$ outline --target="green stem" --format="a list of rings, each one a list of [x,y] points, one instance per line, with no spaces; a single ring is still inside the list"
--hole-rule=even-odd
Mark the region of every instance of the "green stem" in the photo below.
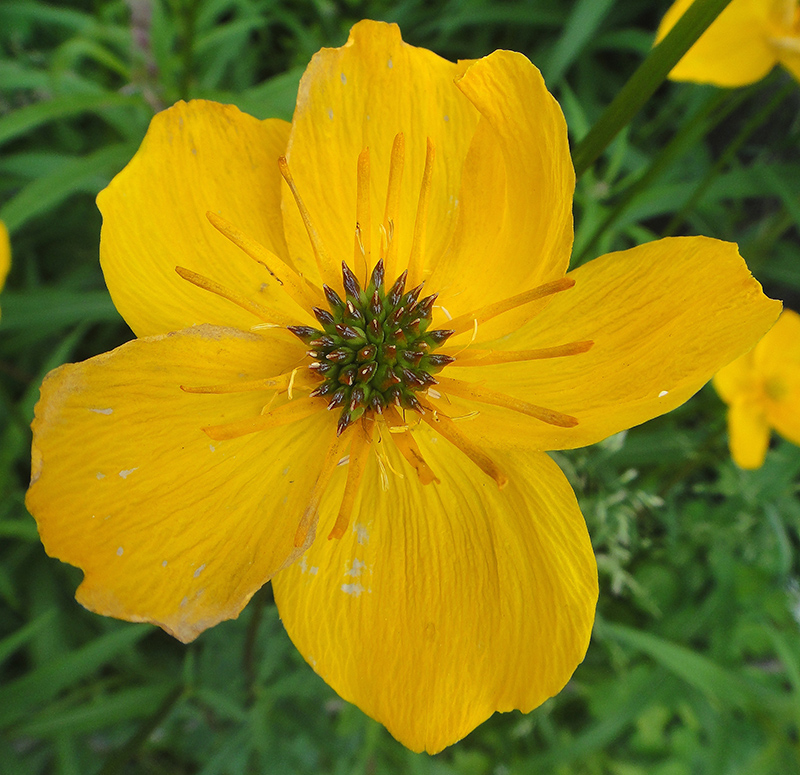
[[[726,117],[736,107],[741,103],[746,95],[742,92],[714,91],[710,98],[690,121],[683,123],[680,129],[653,159],[650,165],[640,177],[624,191],[613,208],[593,233],[574,260],[573,266],[578,266],[585,262],[602,236],[622,215],[634,199],[651,185],[679,156],[696,143],[709,131]]]
[[[661,236],[669,236],[675,234],[685,221],[688,215],[696,206],[713,181],[730,163],[741,147],[750,137],[772,114],[787,97],[796,91],[797,86],[794,81],[788,81],[773,97],[766,105],[746,122],[738,134],[721,155],[699,183],[690,197],[681,209],[671,220]]]
[[[577,177],[581,176],[597,159],[621,129],[626,126],[667,77],[669,73],[687,51],[725,8],[731,0],[695,0],[667,35],[647,56],[586,136],[574,150],[573,159]]]

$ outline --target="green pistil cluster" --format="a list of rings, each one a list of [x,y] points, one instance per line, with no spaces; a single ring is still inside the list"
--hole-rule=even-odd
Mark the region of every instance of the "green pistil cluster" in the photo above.
[[[380,259],[373,270],[368,287],[362,290],[356,277],[343,261],[342,265],[344,300],[329,286],[323,286],[331,311],[315,307],[313,312],[323,329],[291,325],[290,330],[312,349],[307,353],[313,360],[309,368],[317,372],[324,380],[310,395],[328,397],[328,409],[342,408],[337,428],[339,433],[369,410],[380,413],[391,404],[422,412],[423,408],[414,394],[436,384],[433,375],[453,361],[453,357],[433,352],[454,333],[449,330],[429,330],[436,293],[418,301],[422,285],[405,292],[407,272],[403,272],[387,292],[384,287],[384,264]]]

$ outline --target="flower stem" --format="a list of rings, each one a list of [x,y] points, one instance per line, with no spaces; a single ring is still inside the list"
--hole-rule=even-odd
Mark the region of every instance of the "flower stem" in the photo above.
[[[581,176],[597,159],[621,129],[625,127],[666,78],[675,65],[715,19],[727,6],[731,0],[695,0],[664,39],[651,51],[589,132],[573,151],[573,159],[577,178]]]

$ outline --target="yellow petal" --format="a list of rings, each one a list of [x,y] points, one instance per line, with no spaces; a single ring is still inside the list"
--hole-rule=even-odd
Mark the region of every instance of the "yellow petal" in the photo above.
[[[797,81],[800,81],[800,36],[796,40],[797,49],[789,49],[779,50],[778,55],[780,63]]]
[[[359,154],[368,147],[370,151],[371,231],[369,238],[374,262],[377,258],[388,184],[391,152],[395,135],[405,134],[405,157],[399,210],[393,232],[404,268],[409,256],[427,149],[426,137],[431,139],[436,149],[424,251],[426,257],[439,257],[452,231],[461,169],[479,115],[453,83],[464,66],[451,63],[426,50],[403,43],[398,26],[365,20],[355,25],[345,46],[335,49],[323,49],[314,56],[301,81],[289,145],[288,162],[299,192],[327,250],[338,261],[352,261],[356,218],[356,185]],[[308,274],[317,277],[309,241],[293,200],[286,190],[283,205],[287,239],[294,262]],[[401,268],[387,265],[387,278],[391,284]]]
[[[258,414],[274,395],[274,391],[198,395],[181,391],[180,385],[206,385],[251,380],[291,368],[303,353],[284,331],[261,336],[206,325],[169,335],[135,340],[107,354],[53,371],[44,382],[33,425],[32,483],[26,500],[48,554],[81,568],[85,575],[76,598],[92,611],[128,620],[153,622],[185,642],[222,620],[236,617],[256,590],[300,553],[292,541],[327,448],[318,440],[335,434],[335,419],[323,410],[296,423],[227,441],[213,442],[201,428]]]
[[[670,73],[670,79],[712,84],[725,87],[742,86],[759,80],[765,76],[777,62],[777,56],[768,39],[774,30],[775,3],[770,0],[733,0],[689,50]],[[664,37],[692,4],[693,0],[678,0],[668,10],[659,27],[656,38],[657,43]]]
[[[567,268],[573,238],[572,205],[575,178],[569,150],[566,124],[559,105],[547,90],[540,72],[521,54],[499,50],[470,66],[456,84],[482,115],[468,154],[462,175],[456,234],[441,260],[436,262],[430,286],[441,293],[440,301],[453,317],[562,276]],[[508,331],[516,327],[513,313],[501,321]]]
[[[10,269],[11,253],[9,237],[7,228],[4,222],[0,220],[0,292],[4,286],[7,275]]]
[[[495,711],[530,710],[563,688],[587,649],[597,595],[596,567],[585,525],[573,494],[560,469],[545,455],[499,454],[498,461],[511,479],[502,491],[459,452],[423,425],[413,430],[421,452],[442,483],[423,485],[392,443],[381,444],[389,489],[382,489],[378,459],[371,455],[348,533],[340,540],[317,540],[300,562],[272,579],[276,599],[286,630],[308,662],[339,694],[385,725],[398,740],[413,750],[433,753],[459,740]],[[319,536],[333,523],[344,477],[343,471],[324,524],[321,517]]]
[[[263,306],[278,309],[288,315],[303,315],[264,268],[248,257],[214,228],[205,215],[211,210],[282,258],[287,256],[280,213],[280,178],[277,159],[285,150],[290,125],[280,120],[260,121],[239,111],[236,107],[204,101],[177,104],[154,117],[141,147],[131,162],[97,198],[103,217],[100,251],[105,278],[116,307],[138,336],[160,334],[203,323],[230,325],[246,329],[258,321],[254,316],[213,294],[193,286],[174,273],[179,265],[237,291]]]
[[[523,350],[587,340],[595,341],[590,350],[572,356],[518,363],[451,369],[447,372],[524,401],[577,418],[577,426],[569,428],[546,424],[521,414],[485,404],[455,401],[445,412],[463,416],[478,409],[479,415],[464,423],[464,432],[495,447],[505,440],[534,449],[557,449],[584,446],[671,410],[694,394],[720,367],[753,346],[778,316],[781,303],[767,299],[732,244],[702,237],[665,239],[597,259],[567,275],[575,280],[575,287],[555,296],[545,310],[517,332],[494,344],[498,350]]]
[[[712,385],[725,403],[730,405],[756,390],[755,351],[751,350],[722,368],[714,376]]]
[[[731,455],[735,463],[743,469],[756,469],[762,466],[765,458],[769,443],[770,432],[763,409],[760,405],[749,402],[738,402],[730,406],[728,412],[728,420],[729,442]]]
[[[800,445],[800,316],[795,311],[786,309],[781,315],[778,321],[755,348],[754,356],[755,366],[762,381],[765,400],[765,408],[767,421],[776,431],[791,442]]]

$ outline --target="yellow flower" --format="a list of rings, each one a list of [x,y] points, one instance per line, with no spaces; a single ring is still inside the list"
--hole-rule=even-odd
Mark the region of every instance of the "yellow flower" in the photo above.
[[[672,70],[669,77],[674,80],[713,84],[724,87],[735,87],[753,83],[763,78],[778,62],[800,81],[800,8],[797,0],[733,0],[728,5]],[[677,0],[666,13],[657,31],[656,44],[667,34],[695,0]]]
[[[745,469],[757,469],[763,465],[769,443],[770,430],[775,429],[782,437],[800,446],[800,315],[789,309],[783,311],[776,324],[752,350],[720,370],[714,377],[713,384],[720,396],[728,406],[728,426],[731,455],[738,466]]]
[[[397,26],[365,21],[355,26],[345,47],[318,52],[302,80],[293,122],[259,121],[231,107],[200,101],[177,105],[155,117],[139,153],[97,200],[103,215],[101,261],[113,301],[139,338],[88,362],[60,367],[45,380],[34,423],[33,479],[27,500],[49,553],[84,570],[77,599],[90,610],[130,620],[154,622],[184,642],[237,613],[269,578],[285,628],[308,662],[343,697],[359,706],[411,749],[435,752],[458,740],[497,710],[530,710],[561,689],[586,653],[597,596],[596,566],[584,521],[567,480],[545,451],[584,446],[679,406],[725,364],[754,344],[779,315],[779,303],[767,299],[732,245],[700,237],[665,240],[599,259],[565,276],[571,248],[573,175],[563,115],[529,60],[504,50],[477,61],[454,64],[402,42]]]
[[[4,222],[0,220],[0,292],[3,289],[7,275],[10,269],[11,252],[10,247],[10,242],[7,228]]]

